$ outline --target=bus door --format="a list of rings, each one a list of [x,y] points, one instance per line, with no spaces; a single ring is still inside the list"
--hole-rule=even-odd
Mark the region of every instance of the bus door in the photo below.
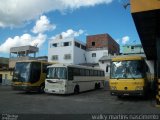
[[[2,84],[2,74],[0,74],[0,84]]]

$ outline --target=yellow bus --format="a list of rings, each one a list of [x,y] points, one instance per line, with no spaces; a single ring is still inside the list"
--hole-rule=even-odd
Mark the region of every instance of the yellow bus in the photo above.
[[[20,90],[28,92],[33,91],[44,92],[45,82],[46,74],[47,70],[47,66],[52,64],[47,62],[41,61],[23,61],[21,62],[17,62],[15,66],[14,73],[13,71],[12,88],[15,90]]]
[[[148,75],[150,72],[147,63],[145,62],[145,58],[141,56],[118,56],[114,58],[112,58],[111,67],[109,84],[110,88],[111,95],[115,95],[119,97],[127,95],[128,96],[145,96],[150,87],[149,85],[150,81]]]

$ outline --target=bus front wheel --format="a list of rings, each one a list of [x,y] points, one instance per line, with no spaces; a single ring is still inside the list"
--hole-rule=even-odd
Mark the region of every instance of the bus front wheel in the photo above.
[[[44,88],[46,87],[42,84],[39,89],[39,93],[44,93]]]
[[[100,83],[96,83],[95,85],[95,89],[100,89]]]

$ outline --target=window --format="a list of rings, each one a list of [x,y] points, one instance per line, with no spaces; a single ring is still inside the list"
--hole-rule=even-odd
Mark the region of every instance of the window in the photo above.
[[[74,68],[73,71],[73,75],[76,76],[80,76],[80,70],[78,68]]]
[[[93,72],[95,71],[91,70],[90,71],[90,76],[93,76],[94,73]]]
[[[104,76],[104,71],[101,71],[101,76]]]
[[[85,70],[84,69],[80,69],[80,76],[85,76]]]
[[[95,46],[95,42],[92,42],[92,46]]]
[[[84,50],[86,50],[86,46],[82,45],[81,44],[81,48]]]
[[[106,72],[108,72],[108,64],[106,67]]]
[[[68,67],[68,80],[73,80],[73,68],[72,67]]]
[[[69,46],[69,42],[64,42],[64,46]]]
[[[52,79],[67,79],[67,71],[65,67],[51,67],[49,68],[48,69],[47,78]]]
[[[131,49],[134,49],[134,46],[131,46]]]
[[[98,76],[101,76],[101,71],[98,71]]]
[[[57,43],[55,43],[51,45],[54,47],[57,47]]]
[[[88,75],[89,77],[89,70],[87,70],[85,72],[87,77]]]
[[[53,55],[52,58],[52,60],[58,60],[58,55]]]
[[[75,42],[75,46],[80,48],[80,44],[77,42]]]
[[[65,54],[64,57],[64,59],[68,60],[71,59],[71,54]]]
[[[92,53],[92,57],[96,57],[96,53]]]
[[[98,71],[95,70],[94,72],[94,76],[97,76],[98,75]]]

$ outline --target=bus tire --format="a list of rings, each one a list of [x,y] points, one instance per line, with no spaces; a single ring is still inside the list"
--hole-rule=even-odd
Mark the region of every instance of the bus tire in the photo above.
[[[99,82],[97,85],[97,89],[100,89],[101,86]]]
[[[98,85],[99,84],[95,83],[95,89],[98,89]]]
[[[44,90],[45,86],[46,85],[42,84],[39,89],[39,93],[44,93]]]
[[[74,94],[78,94],[80,89],[79,90],[79,85],[76,85],[74,89]]]

